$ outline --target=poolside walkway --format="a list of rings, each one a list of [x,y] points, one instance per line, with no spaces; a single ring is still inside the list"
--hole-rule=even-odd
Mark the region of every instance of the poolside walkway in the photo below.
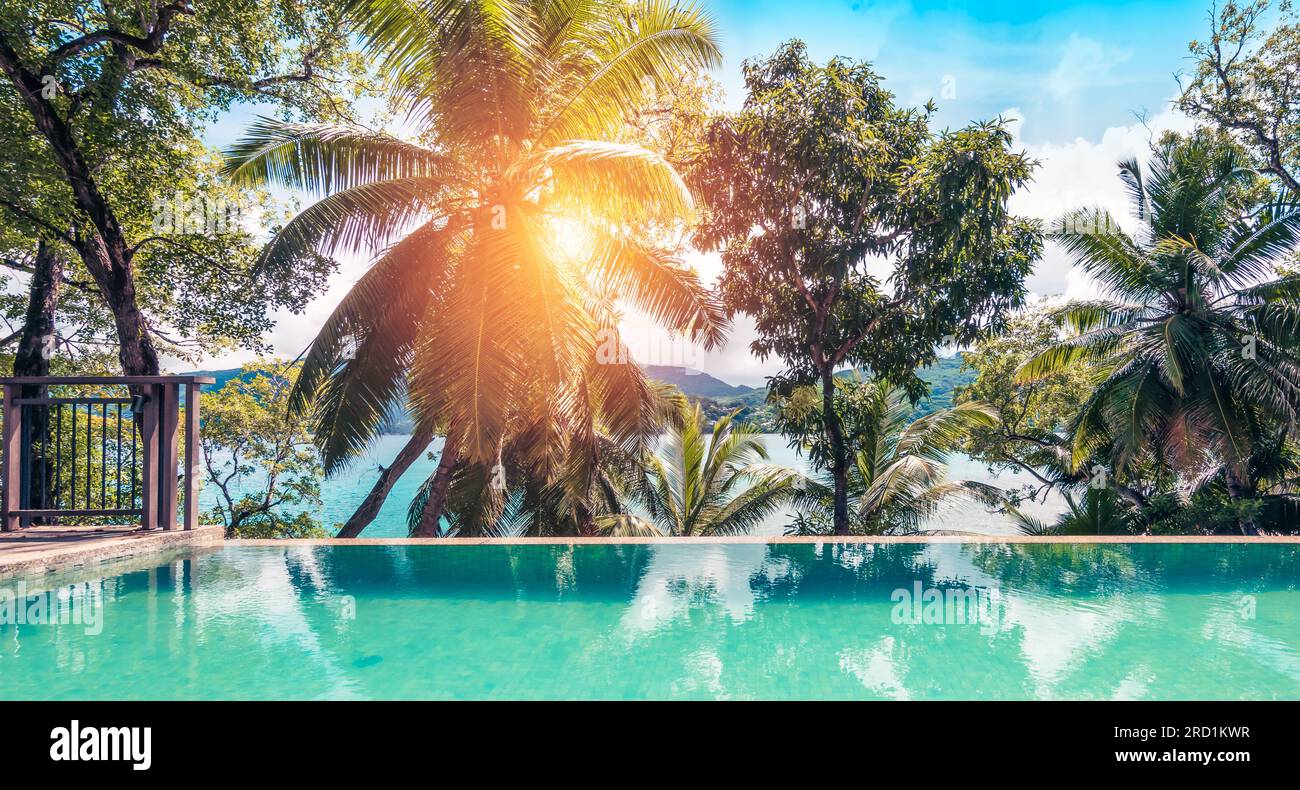
[[[0,533],[0,577],[21,574],[25,575],[64,569],[95,562],[190,546],[212,545],[222,541],[224,530],[220,525],[202,526],[190,531],[180,530],[145,530],[135,525],[78,527],[56,526],[36,526],[12,532]]]

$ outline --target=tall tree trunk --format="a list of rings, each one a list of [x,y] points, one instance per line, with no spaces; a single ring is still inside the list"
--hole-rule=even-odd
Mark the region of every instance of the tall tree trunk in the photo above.
[[[842,424],[834,407],[834,394],[835,390],[833,368],[828,364],[822,371],[823,423],[832,452],[832,473],[834,485],[834,512],[833,516],[834,534],[842,536],[849,534],[848,503],[848,453]]]
[[[436,472],[431,487],[430,494],[412,537],[438,537],[440,530],[440,520],[445,506],[452,473],[459,455],[459,433],[453,426],[448,432]]]
[[[32,117],[36,127],[49,144],[56,163],[62,170],[78,208],[92,223],[94,231],[79,241],[79,252],[114,317],[119,337],[119,356],[125,374],[132,375],[156,375],[159,371],[158,358],[147,329],[147,323],[137,304],[132,265],[133,251],[113,210],[101,191],[73,133],[54,105],[43,94],[40,77],[23,64],[16,51],[4,35],[0,35],[0,68],[9,78]],[[160,19],[158,39],[148,44],[160,48],[166,29]],[[164,11],[168,20],[178,12],[174,6]]]
[[[29,296],[21,335],[15,356],[13,367],[14,376],[46,376],[49,371],[49,356],[52,351],[55,332],[55,314],[66,263],[62,257],[43,240],[38,245],[29,287]]]
[[[15,355],[13,370],[14,376],[45,376],[49,374],[49,360],[54,348],[55,332],[55,315],[66,262],[60,254],[43,240],[38,243],[29,290],[29,297],[20,339]],[[47,509],[53,469],[44,457],[35,454],[34,447],[48,448],[50,444],[48,408],[32,408],[22,441],[25,447],[32,448],[28,486],[29,507]],[[49,388],[41,385],[24,385],[19,391],[22,398],[46,397]]]
[[[118,266],[111,261],[107,247],[99,237],[92,235],[80,244],[81,257],[94,278],[113,317],[119,345],[119,360],[125,375],[158,375],[160,368],[158,356],[149,333],[147,320],[137,303],[133,273],[128,261],[125,266]]]
[[[336,537],[341,538],[356,538],[374,520],[394,485],[410,466],[426,449],[433,439],[433,430],[417,426],[415,432],[403,447],[389,467],[382,468],[378,479],[365,499],[345,524]]]

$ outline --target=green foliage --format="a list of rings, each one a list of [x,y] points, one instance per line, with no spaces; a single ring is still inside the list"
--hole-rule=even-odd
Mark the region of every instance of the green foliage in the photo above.
[[[343,117],[366,86],[365,62],[349,45],[337,4],[329,0],[264,3],[260,0],[159,4],[147,15],[129,3],[37,0],[0,9],[0,35],[14,62],[53,87],[40,125],[20,96],[13,76],[0,84],[0,146],[7,154],[0,167],[0,263],[19,272],[40,238],[54,244],[69,262],[68,280],[81,285],[66,289],[59,306],[60,354],[79,359],[118,342],[99,284],[81,261],[95,258],[100,223],[115,225],[125,239],[124,259],[100,265],[99,274],[124,265],[152,329],[151,341],[165,353],[185,359],[233,345],[262,350],[275,309],[301,310],[333,270],[333,261],[312,258],[291,275],[253,271],[261,243],[243,221],[260,212],[272,231],[284,218],[265,192],[234,189],[219,176],[219,160],[201,142],[205,125],[239,102],[256,103],[304,118]],[[76,199],[72,176],[41,131],[51,123],[64,128],[93,180],[94,199]],[[10,299],[1,308],[8,320],[21,319],[20,307]],[[87,202],[96,204],[97,217],[87,214]]]
[[[1230,0],[1217,9],[1217,15],[1211,18],[1210,38],[1191,42],[1189,48],[1196,63],[1183,81],[1178,107],[1193,117],[1210,122],[1248,147],[1263,164],[1263,169],[1285,183],[1290,190],[1300,192],[1300,106],[1296,101],[1295,75],[1300,66],[1300,26],[1291,0],[1246,0],[1242,3]]]
[[[220,501],[210,514],[226,526],[227,536],[246,538],[329,537],[312,515],[320,507],[320,485],[323,474],[305,419],[286,415],[289,394],[299,373],[299,366],[277,361],[264,361],[244,366],[240,376],[214,392],[206,394],[201,403],[201,441],[208,484],[216,487]]]
[[[766,463],[768,455],[759,434],[735,421],[734,412],[714,422],[711,431],[705,430],[700,406],[689,407],[682,403],[675,421],[657,452],[647,453],[639,460],[631,487],[633,500],[644,508],[646,516],[628,513],[609,514],[595,519],[600,533],[620,538],[653,535],[692,536],[744,534],[796,496],[809,483],[794,471]]]
[[[1161,148],[1145,173],[1133,162],[1121,163],[1121,173],[1132,194],[1141,232],[1131,237],[1108,219],[1103,230],[1059,233],[1058,239],[1077,264],[1101,283],[1109,299],[1069,305],[1055,313],[1056,323],[1069,331],[1069,337],[1026,362],[1017,378],[1028,382],[1080,363],[1104,366],[1106,371],[1072,427],[1074,459],[1078,462],[1104,443],[1112,443],[1111,460],[1117,470],[1133,460],[1156,439],[1160,450],[1184,470],[1193,470],[1204,447],[1235,464],[1249,456],[1252,430],[1270,415],[1293,422],[1300,407],[1300,393],[1293,384],[1300,375],[1300,282],[1293,278],[1271,279],[1278,261],[1294,249],[1300,236],[1300,204],[1284,193],[1257,205],[1257,178],[1237,151],[1195,138]]]
[[[1073,482],[1062,446],[1066,432],[1096,382],[1096,372],[1082,366],[1070,366],[1033,381],[1020,381],[1015,376],[1024,363],[1058,342],[1061,334],[1049,317],[1049,308],[1037,307],[1022,312],[1009,321],[1006,332],[981,342],[963,355],[962,368],[973,374],[973,380],[956,390],[956,403],[983,402],[998,412],[997,424],[972,430],[962,443],[961,450],[996,471],[1011,470],[1028,472],[1038,478],[1039,484],[1008,492],[1013,502],[1045,493],[1054,486]]]
[[[858,377],[837,379],[834,401],[850,447],[849,490],[851,506],[851,530],[858,534],[912,534],[948,497],[963,496],[989,505],[1001,501],[1001,491],[977,482],[946,480],[946,461],[971,431],[994,429],[997,420],[992,408],[970,400],[952,408],[936,410],[912,420],[913,408],[905,392],[879,380],[871,381]],[[809,437],[796,444],[818,468],[827,466],[832,449],[815,427],[822,424],[823,399],[813,386],[799,388],[780,401],[779,426],[786,435]],[[823,534],[831,532],[832,491],[824,482],[815,481],[799,496],[800,514],[788,531],[795,534]]]
[[[1097,488],[1085,488],[1080,498],[1067,491],[1063,495],[1068,509],[1051,525],[1024,513],[1012,505],[1008,507],[1008,512],[1021,533],[1029,535],[1116,535],[1131,534],[1136,515],[1124,506],[1112,490]]]
[[[1025,156],[1009,151],[1010,137],[1002,123],[981,124],[935,136],[928,128],[928,113],[898,108],[868,65],[837,58],[822,66],[809,62],[803,44],[793,41],[766,60],[746,62],[747,99],[742,112],[718,119],[710,130],[710,153],[692,173],[709,209],[696,236],[701,248],[721,250],[726,271],[720,285],[730,310],[754,316],[759,336],[751,348],[762,358],[775,354],[787,364],[787,379],[807,384],[820,376],[810,344],[915,387],[914,368],[935,360],[935,346],[944,341],[966,344],[1001,326],[1005,309],[1017,306],[1024,294],[1022,282],[1041,245],[1037,227],[1006,212],[1006,199],[1029,178],[1032,166]],[[871,255],[895,258],[892,298],[864,268]],[[823,321],[810,332],[810,303],[829,306]]]
[[[1024,302],[1023,280],[1042,249],[1039,225],[1009,213],[1006,202],[1030,177],[1033,165],[1024,154],[1011,151],[1011,134],[1000,120],[936,134],[928,128],[932,106],[921,111],[899,107],[868,64],[835,57],[822,66],[810,61],[803,43],[793,40],[767,59],[748,61],[743,68],[748,94],[741,112],[718,118],[707,131],[708,153],[690,173],[708,207],[696,236],[701,250],[720,250],[725,270],[719,286],[729,312],[752,316],[758,333],[750,349],[763,360],[775,354],[786,366],[772,386],[780,396],[801,385],[820,383],[823,397],[832,398],[834,372],[844,366],[864,367],[904,388],[917,401],[926,390],[915,369],[935,361],[939,345],[966,345],[1001,329],[1007,313]],[[846,531],[847,450],[833,409],[825,409],[820,430],[830,444],[838,532]],[[867,270],[872,259],[892,261],[888,289]]]
[[[667,327],[713,347],[727,327],[723,309],[670,247],[645,241],[646,228],[682,226],[692,215],[692,197],[664,155],[621,141],[628,115],[644,104],[647,86],[665,86],[720,59],[710,17],[688,3],[591,1],[564,3],[450,2],[429,7],[393,0],[347,2],[350,20],[392,83],[397,105],[414,113],[419,140],[411,143],[355,126],[261,122],[230,152],[229,173],[238,184],[298,187],[324,196],[284,226],[262,256],[268,269],[283,269],[308,251],[377,253],[378,257],[330,316],[308,351],[292,406],[299,413],[312,403],[315,437],[331,472],[364,447],[407,400],[419,428],[446,435],[448,452],[471,463],[455,472],[448,499],[466,518],[462,535],[493,528],[506,504],[486,487],[507,457],[574,497],[588,495],[598,474],[601,435],[629,451],[657,431],[653,391],[636,364],[627,364],[612,297],[618,295]],[[558,232],[568,225],[585,238],[578,252],[567,252]]]
[[[972,434],[966,450],[993,466],[1020,468],[1035,475],[1042,484],[1026,495],[1061,489],[1072,508],[1061,524],[1109,522],[1115,531],[1218,530],[1231,523],[1242,532],[1291,528],[1285,515],[1295,510],[1293,453],[1287,436],[1300,411],[1300,282],[1277,271],[1300,244],[1300,204],[1262,178],[1239,147],[1213,131],[1201,130],[1189,137],[1165,136],[1146,169],[1131,161],[1120,163],[1121,176],[1131,196],[1137,231],[1130,235],[1100,210],[1081,209],[1064,218],[1054,238],[1104,290],[1103,298],[1027,315],[1005,336],[981,344],[968,358],[978,377],[959,397],[992,402],[1003,418],[998,430]],[[1108,494],[1090,493],[1097,482]]]

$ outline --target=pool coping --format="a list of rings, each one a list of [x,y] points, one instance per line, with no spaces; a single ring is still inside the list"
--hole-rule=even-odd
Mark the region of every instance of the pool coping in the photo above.
[[[221,525],[207,525],[194,530],[109,532],[87,528],[79,540],[60,543],[34,539],[29,542],[9,533],[0,543],[0,578],[56,573],[120,559],[155,556],[171,550],[255,547],[396,546],[468,547],[473,546],[675,545],[680,546],[698,545],[953,544],[1300,544],[1300,535],[1237,536],[1229,535],[1188,536],[1118,536],[1112,535],[1056,536],[941,534],[894,536],[773,536],[662,537],[593,538],[589,537],[451,538],[259,539],[226,539]]]
[[[99,528],[93,527],[51,528],[47,529],[36,527],[5,534],[0,540],[0,578],[54,573],[115,560],[160,554],[169,550],[220,546],[224,537],[224,528],[220,525],[205,525],[192,530],[143,530],[136,528]]]
[[[1167,544],[1193,543],[1200,544],[1241,544],[1245,543],[1300,544],[1300,535],[1236,536],[1229,535],[1187,536],[1115,536],[1109,535],[1061,536],[983,535],[965,534],[960,535],[854,536],[758,536],[598,538],[580,537],[466,538],[228,539],[224,543],[229,546],[336,546],[359,545],[382,546],[551,545],[680,545],[703,544],[757,544],[761,545],[842,543],[849,544],[1003,543],[1008,544],[1115,544],[1134,543]]]

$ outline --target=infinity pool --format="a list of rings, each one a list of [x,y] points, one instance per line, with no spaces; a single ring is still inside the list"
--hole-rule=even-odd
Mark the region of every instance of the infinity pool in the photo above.
[[[103,575],[38,582],[0,579],[0,698],[7,699],[569,699],[1211,699],[1300,699],[1300,546],[1278,544],[825,544],[344,546],[233,547],[170,559],[158,566],[110,567]],[[45,615],[29,607],[45,600]]]

